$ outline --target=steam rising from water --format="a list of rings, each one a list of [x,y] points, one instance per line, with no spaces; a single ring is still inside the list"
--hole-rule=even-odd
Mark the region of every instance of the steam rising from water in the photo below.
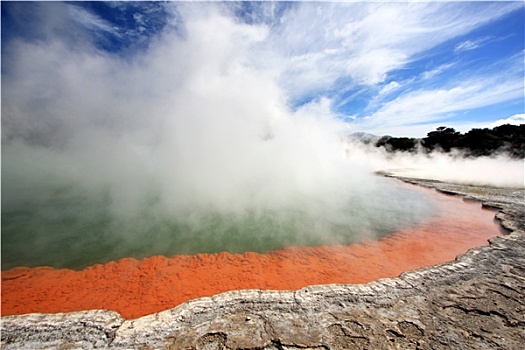
[[[389,153],[382,148],[365,145],[358,142],[347,142],[347,151],[355,159],[360,159],[376,171],[385,171],[395,175],[416,178],[431,179],[449,182],[473,185],[521,188],[525,187],[525,163],[523,159],[510,158],[506,153],[496,153],[490,156],[468,157],[456,149],[449,153],[433,152],[428,154],[422,151],[418,153],[402,152]]]
[[[419,194],[372,175],[373,166],[356,154],[347,154],[343,139],[348,130],[344,123],[309,106],[293,111],[286,104],[286,95],[275,82],[272,73],[251,65],[254,46],[265,36],[265,28],[237,23],[211,11],[203,18],[189,12],[185,37],[169,30],[144,53],[127,60],[86,47],[71,49],[70,43],[55,40],[36,42],[14,41],[3,55],[7,73],[3,75],[2,118],[2,268],[23,264],[77,267],[130,255],[140,256],[211,251],[264,251],[290,244],[321,244],[344,243],[385,234],[396,228],[417,222],[432,212],[432,204]]]

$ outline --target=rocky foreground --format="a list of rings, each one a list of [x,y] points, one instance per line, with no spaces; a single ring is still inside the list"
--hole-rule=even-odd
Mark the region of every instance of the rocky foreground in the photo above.
[[[60,314],[34,314],[2,317],[1,348],[6,349],[87,349],[98,348],[121,349],[376,349],[523,349],[525,337],[525,190],[458,185],[426,180],[402,179],[408,182],[434,188],[446,193],[464,196],[468,200],[481,201],[484,206],[499,209],[497,217],[511,233],[490,239],[490,245],[470,250],[452,262],[405,273],[398,278],[384,279],[362,285],[328,285],[312,286],[291,292],[248,290],[224,293],[210,298],[203,298],[188,302],[170,310],[132,320],[125,320],[116,312],[97,310]]]

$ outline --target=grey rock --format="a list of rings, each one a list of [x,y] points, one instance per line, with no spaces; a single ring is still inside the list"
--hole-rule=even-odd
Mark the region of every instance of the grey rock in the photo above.
[[[270,291],[250,290],[234,291],[191,301],[170,310],[132,320],[124,320],[115,312],[100,310],[62,314],[36,314],[2,317],[1,345],[3,349],[261,349],[269,350],[306,349],[523,349],[525,338],[525,191],[521,189],[505,189],[448,184],[429,180],[402,179],[406,181],[482,202],[485,206],[498,209],[497,218],[511,233],[490,239],[490,245],[473,249],[457,257],[455,261],[404,273],[397,278],[379,280],[363,285],[327,285],[311,286],[295,291]]]
[[[118,313],[104,310],[92,310],[79,312],[50,314],[31,314],[16,316],[2,316],[1,348],[6,349],[94,349],[107,348],[114,338],[117,330],[125,320]]]

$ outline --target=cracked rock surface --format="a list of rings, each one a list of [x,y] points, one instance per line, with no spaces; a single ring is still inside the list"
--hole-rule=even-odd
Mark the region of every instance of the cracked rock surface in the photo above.
[[[311,286],[295,291],[271,291],[249,290],[227,292],[210,298],[196,299],[169,310],[132,320],[125,320],[116,312],[97,310],[60,314],[33,314],[2,317],[1,348],[6,349],[262,349],[268,350],[307,349],[523,349],[525,336],[525,190],[447,184],[429,180],[401,179],[415,184],[435,188],[441,192],[460,195],[469,200],[480,200],[484,206],[498,209],[497,217],[511,233],[490,239],[490,245],[473,249],[457,257],[455,261],[404,273],[397,278],[383,279],[363,285],[325,285]]]

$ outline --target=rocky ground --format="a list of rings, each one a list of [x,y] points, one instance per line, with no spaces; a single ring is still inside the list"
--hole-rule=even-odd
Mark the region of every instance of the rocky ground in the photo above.
[[[484,206],[498,209],[497,217],[510,234],[491,239],[489,246],[472,249],[452,262],[405,273],[397,278],[380,280],[363,285],[327,285],[313,286],[290,292],[279,292],[252,290],[229,292],[188,302],[170,310],[132,320],[124,320],[118,313],[98,310],[59,314],[34,314],[2,317],[1,348],[6,349],[87,349],[98,348],[121,349],[335,349],[523,349],[525,337],[525,190],[448,184],[429,180],[402,179],[415,184],[435,188],[439,191],[463,196],[468,200],[481,201]]]

